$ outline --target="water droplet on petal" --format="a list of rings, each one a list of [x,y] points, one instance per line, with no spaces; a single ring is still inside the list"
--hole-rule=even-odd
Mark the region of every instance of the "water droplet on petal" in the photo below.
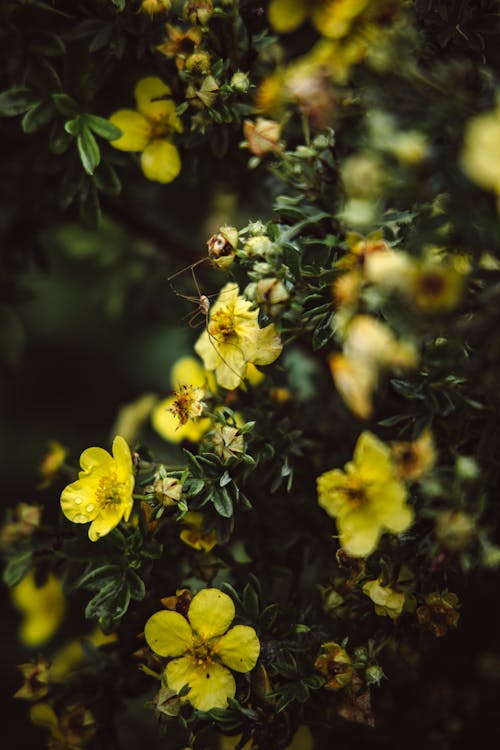
[[[79,505],[82,502],[80,497],[76,497],[74,500],[75,504]]]
[[[88,504],[86,507],[86,511],[89,513],[93,511],[94,509],[94,505],[92,504]]]

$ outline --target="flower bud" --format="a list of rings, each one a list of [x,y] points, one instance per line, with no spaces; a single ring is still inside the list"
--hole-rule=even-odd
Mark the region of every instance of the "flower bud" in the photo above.
[[[282,308],[289,298],[289,295],[283,283],[278,278],[265,278],[258,281],[256,292],[256,303],[260,306],[270,315],[276,315]]]
[[[229,226],[222,226],[217,234],[213,235],[208,242],[208,254],[213,265],[222,270],[226,269],[233,263],[239,236],[238,231],[235,227]]]
[[[194,24],[196,23],[202,26],[206,26],[208,23],[213,13],[213,4],[211,0],[190,0],[184,4],[183,15],[185,19]]]
[[[230,82],[230,86],[236,91],[240,93],[246,93],[250,87],[250,83],[248,74],[238,70],[233,75]]]

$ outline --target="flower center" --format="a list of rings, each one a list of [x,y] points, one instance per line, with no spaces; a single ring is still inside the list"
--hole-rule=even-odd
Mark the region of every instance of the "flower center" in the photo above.
[[[163,116],[159,117],[151,117],[148,119],[149,129],[149,136],[150,140],[157,140],[164,139],[168,137],[171,131],[171,127],[168,119]]]
[[[214,661],[215,657],[213,645],[199,637],[194,639],[194,641],[190,651],[193,657],[196,661],[197,666],[207,670]]]
[[[215,338],[220,337],[224,340],[227,340],[234,332],[234,317],[228,309],[222,308],[224,309],[219,310],[212,315],[209,327],[209,331]]]
[[[350,477],[348,486],[343,488],[342,489],[346,502],[352,507],[359,507],[367,500],[366,491],[366,486],[358,479]]]
[[[111,471],[110,473],[100,479],[98,486],[95,493],[95,497],[98,504],[102,506],[119,505],[122,503],[123,487],[123,483],[118,482],[116,471]]]

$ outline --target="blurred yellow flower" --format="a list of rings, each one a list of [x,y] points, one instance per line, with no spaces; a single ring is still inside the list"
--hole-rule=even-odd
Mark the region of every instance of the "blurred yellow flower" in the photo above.
[[[129,152],[141,152],[141,167],[144,174],[148,179],[162,183],[168,183],[175,179],[180,172],[181,164],[178,151],[171,141],[173,131],[182,132],[182,124],[176,112],[175,104],[172,98],[170,88],[158,78],[148,77],[139,81],[135,88],[137,111],[124,109],[116,112],[108,119],[122,131],[122,136],[110,143],[116,149]]]
[[[50,485],[61,467],[64,463],[68,452],[66,448],[62,444],[52,439],[48,444],[48,448],[42,460],[39,470],[42,477],[42,481],[38,486],[39,489],[44,489]]]
[[[164,677],[169,688],[179,692],[187,684],[190,690],[183,699],[188,701],[198,710],[206,711],[218,707],[226,707],[228,698],[234,698],[236,690],[235,681],[230,671],[249,672],[255,667],[260,651],[260,642],[253,627],[237,625],[229,629],[236,613],[232,598],[216,588],[206,588],[195,595],[190,604],[186,618],[174,611],[160,611],[151,616],[145,626],[145,637],[148,644],[155,653],[163,657],[173,657],[165,667]]]
[[[386,530],[398,534],[409,528],[413,521],[413,511],[406,503],[407,491],[405,485],[395,478],[390,449],[373,434],[365,430],[360,436],[355,447],[353,460],[345,464],[345,471],[333,469],[319,476],[317,482],[319,504],[331,517],[336,518],[341,547],[352,557],[366,557],[376,549],[381,535]]]
[[[395,442],[391,443],[392,458],[395,466],[395,473],[398,478],[407,481],[416,481],[426,474],[434,466],[437,456],[435,448],[433,435],[431,430],[427,427],[416,440],[411,442]]]
[[[156,14],[169,11],[171,7],[171,0],[142,0],[141,5],[141,11],[151,16],[152,18]]]
[[[389,327],[382,322],[368,315],[356,315],[350,322],[345,333],[343,354],[332,354],[329,359],[331,373],[338,391],[350,409],[361,419],[369,419],[373,413],[373,395],[378,384],[381,373],[386,369],[395,370],[406,369],[415,366],[417,359],[416,351],[410,343],[398,341]]]
[[[182,519],[183,528],[180,533],[180,538],[183,542],[197,550],[209,552],[217,545],[217,535],[214,529],[207,533],[202,533],[203,517],[202,513],[191,511],[185,513]]]
[[[243,124],[243,132],[251,153],[258,157],[262,157],[267,153],[282,151],[283,147],[280,141],[282,127],[280,123],[260,117],[259,116],[255,122],[246,119]]]
[[[12,590],[12,597],[14,605],[23,613],[23,620],[20,627],[19,636],[22,643],[29,648],[37,648],[43,645],[51,639],[57,631],[65,615],[65,601],[60,580],[51,574],[43,585],[39,587],[36,586],[34,572],[29,572]]]
[[[495,110],[485,112],[470,120],[467,125],[465,131],[463,150],[461,156],[461,165],[463,170],[471,180],[484,189],[495,192],[498,200],[498,207],[500,212],[500,100]]]
[[[178,395],[176,393],[159,402],[154,408],[151,416],[152,426],[161,437],[175,444],[187,439],[192,442],[198,442],[212,424],[208,418],[197,419],[195,415],[189,415],[188,419],[180,423],[176,414],[179,410]],[[192,357],[183,357],[175,363],[171,373],[171,384],[176,391],[183,385],[189,385],[202,399],[209,384],[211,390],[215,390],[212,376],[204,370],[199,361]],[[201,403],[198,399],[197,404]]]
[[[273,323],[261,329],[258,323],[258,310],[251,310],[251,304],[240,295],[238,285],[229,282],[221,291],[211,310],[209,324],[196,343],[195,350],[202,359],[206,370],[215,371],[215,377],[219,385],[230,390],[238,387],[245,376],[249,364],[264,365],[274,362],[281,352],[282,345]]]
[[[86,641],[96,648],[108,644],[116,642],[118,637],[116,633],[112,633],[107,635],[96,625],[91,632],[79,638],[76,638],[66,643],[52,656],[50,666],[48,670],[49,681],[54,682],[64,681],[68,674],[77,669],[89,659],[83,644]]]
[[[397,591],[389,586],[383,586],[380,578],[368,581],[362,587],[363,593],[370,597],[375,606],[375,611],[378,616],[387,616],[394,620],[398,618],[402,612],[405,604],[405,594]]]
[[[122,436],[115,436],[112,447],[113,455],[99,447],[88,448],[81,454],[80,463],[82,469],[79,473],[79,479],[66,487],[61,494],[61,507],[65,516],[74,523],[91,523],[88,534],[91,541],[96,541],[117,526],[122,519],[128,522],[133,506],[133,495],[134,479],[130,449]]]
[[[449,262],[442,262],[431,257],[416,264],[410,278],[408,293],[413,302],[422,312],[430,314],[446,312],[455,308],[459,302],[463,292],[465,275]]]

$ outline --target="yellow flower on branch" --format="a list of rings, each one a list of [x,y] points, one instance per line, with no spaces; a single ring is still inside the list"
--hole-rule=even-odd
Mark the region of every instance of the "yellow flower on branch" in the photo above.
[[[202,533],[203,517],[202,513],[191,511],[187,511],[181,520],[184,527],[179,534],[181,540],[186,544],[197,550],[208,552],[212,550],[217,545],[217,535],[214,529],[206,533]]]
[[[161,437],[171,442],[176,443],[186,440],[197,443],[209,428],[212,422],[207,418],[199,418],[201,413],[203,404],[201,400],[205,395],[207,388],[207,381],[214,379],[203,368],[197,359],[193,357],[183,357],[175,363],[171,373],[171,383],[176,392],[156,405],[152,413],[152,426]]]
[[[90,447],[81,454],[80,463],[82,469],[79,473],[79,479],[66,487],[61,494],[61,507],[65,516],[74,523],[91,523],[88,534],[91,541],[96,541],[117,526],[122,519],[128,522],[133,506],[133,495],[134,479],[130,449],[122,436],[116,436],[113,442],[112,455],[100,447]]]
[[[12,597],[14,605],[22,612],[24,616],[19,633],[21,642],[27,647],[36,648],[48,642],[54,635],[58,629],[65,615],[65,601],[60,580],[50,573],[45,583],[40,586],[36,585],[34,572],[29,572],[12,590]]]
[[[360,436],[355,447],[353,460],[345,464],[345,471],[333,469],[322,474],[317,481],[319,505],[332,517],[336,518],[341,547],[352,557],[365,557],[372,553],[376,548],[383,532],[401,533],[409,528],[413,521],[413,510],[406,504],[407,490],[404,484],[395,478],[390,449],[373,434],[365,430]]]
[[[397,591],[389,586],[383,586],[380,578],[368,581],[362,587],[363,592],[371,599],[375,606],[375,611],[378,616],[387,616],[394,620],[398,618],[402,612],[405,604],[405,594]]]
[[[155,653],[163,657],[172,657],[165,669],[164,678],[169,688],[179,693],[186,684],[189,689],[183,700],[188,700],[197,710],[208,711],[213,708],[226,707],[228,698],[234,698],[236,690],[235,680],[230,671],[249,672],[255,667],[260,651],[260,643],[254,628],[239,624],[229,629],[235,614],[235,607],[230,597],[218,589],[208,587],[195,595],[190,604],[186,618],[174,611],[160,611],[151,616],[145,626],[145,637],[148,644]]]
[[[183,130],[182,124],[176,112],[176,107],[171,95],[170,88],[158,78],[148,77],[139,81],[135,88],[137,111],[125,109],[117,111],[108,119],[122,131],[122,136],[110,143],[116,149],[129,152],[141,152],[141,167],[144,174],[148,179],[162,183],[169,183],[177,177],[181,168],[179,153],[176,147],[171,141],[172,134]]]
[[[238,285],[229,282],[221,291],[211,310],[209,324],[196,343],[195,350],[202,359],[206,370],[215,371],[215,377],[219,385],[229,390],[237,388],[245,377],[249,364],[264,365],[274,362],[281,352],[282,348],[281,340],[272,323],[261,330],[258,323],[258,310],[251,310],[251,304],[240,295]]]

